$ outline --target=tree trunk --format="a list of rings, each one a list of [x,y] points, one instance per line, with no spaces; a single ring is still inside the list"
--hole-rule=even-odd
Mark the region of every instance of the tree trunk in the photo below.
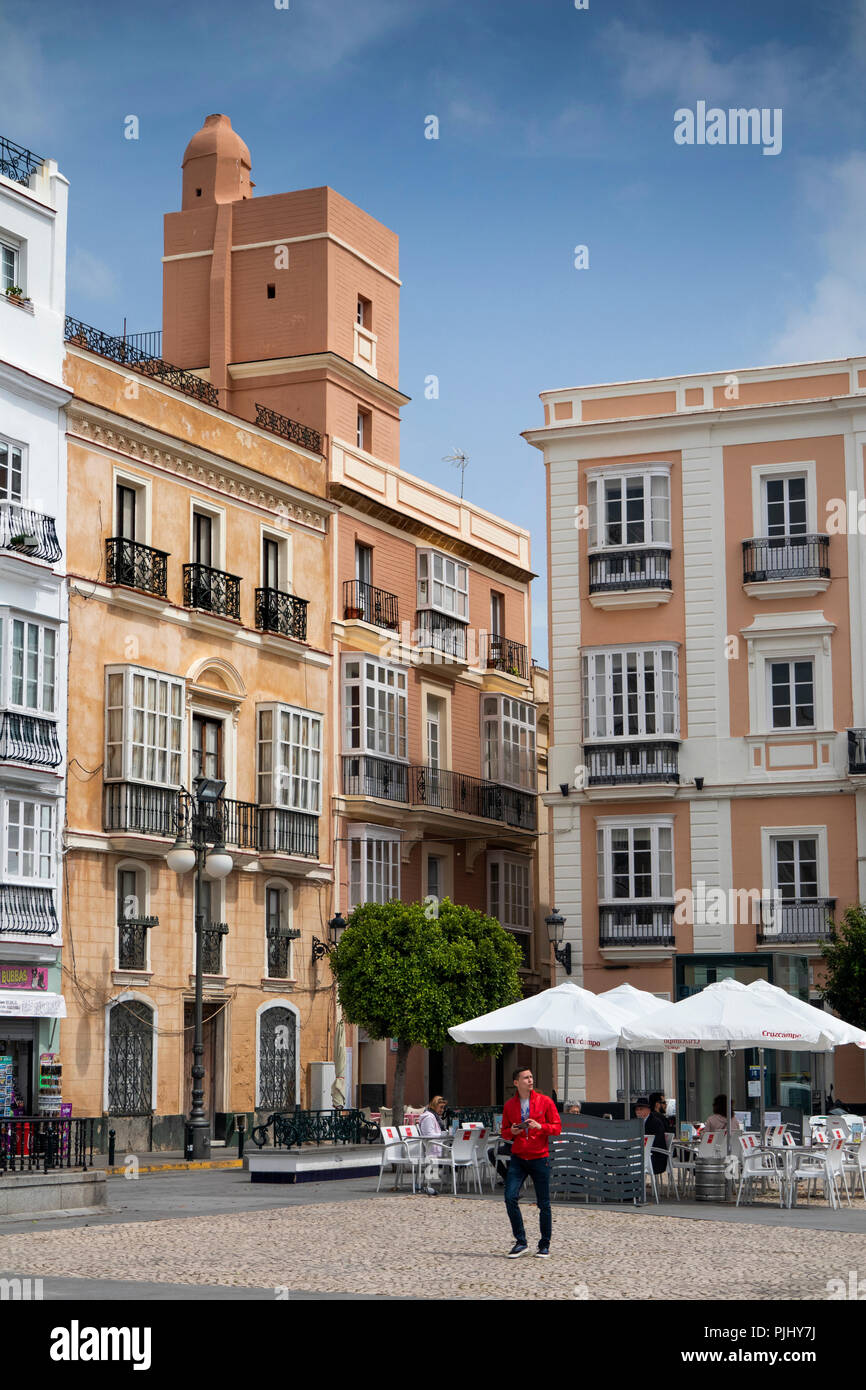
[[[455,1107],[457,1103],[456,1078],[456,1047],[452,1044],[445,1043],[442,1050],[443,1061],[442,1068],[442,1092],[445,1097],[449,1107]]]
[[[408,1057],[412,1044],[403,1041],[398,1038],[393,1091],[393,1126],[403,1125],[405,1093],[406,1072]]]

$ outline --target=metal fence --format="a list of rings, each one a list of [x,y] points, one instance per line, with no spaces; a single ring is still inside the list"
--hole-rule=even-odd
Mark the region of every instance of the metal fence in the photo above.
[[[379,1125],[367,1119],[360,1110],[351,1109],[337,1110],[302,1110],[298,1107],[293,1112],[283,1112],[270,1115],[266,1121],[252,1130],[251,1139],[260,1149],[270,1144],[277,1148],[292,1148],[308,1143],[340,1143],[347,1144],[376,1143],[380,1137]]]
[[[94,1119],[74,1117],[16,1117],[0,1119],[0,1173],[49,1171],[64,1169],[81,1169],[85,1171],[93,1166]]]

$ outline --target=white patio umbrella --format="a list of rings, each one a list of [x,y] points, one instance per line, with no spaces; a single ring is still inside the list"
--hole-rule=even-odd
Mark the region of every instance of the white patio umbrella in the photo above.
[[[845,1022],[841,1019],[804,1001],[763,979],[757,979],[748,988],[762,998],[773,999],[784,1004],[800,1016],[819,1023],[825,1033],[835,1040],[837,1046],[852,1044],[866,1050],[866,1031]],[[760,1107],[762,1132],[764,1107],[763,1092],[763,1049],[761,1049],[760,1063],[761,1069],[761,1092]],[[822,1083],[826,1081],[826,1074],[822,1074]]]
[[[449,1029],[450,1035],[458,1042],[471,1044],[486,1043],[522,1043],[529,1046],[547,1048],[563,1048],[565,1052],[565,1100],[567,1096],[569,1049],[578,1049],[611,1051],[620,1045],[621,1032],[628,1019],[628,1014],[621,1007],[569,982],[557,986]]]
[[[599,999],[614,1004],[621,1010],[625,1012],[631,1021],[635,1021],[665,1006],[668,1002],[646,991],[640,990],[626,982],[599,995]],[[627,1046],[624,1050],[624,1108],[625,1118],[629,1119],[631,1068],[630,1058],[631,1050]]]
[[[832,1051],[835,1044],[820,1020],[816,1022],[799,1015],[783,1001],[772,1000],[734,979],[724,979],[679,1002],[667,1005],[623,1027],[623,1044],[634,1050],[662,1049],[678,1053],[692,1047],[726,1052],[728,1072],[728,1126],[727,1147],[730,1154],[732,1122],[731,1061],[733,1050],[767,1047],[781,1050]]]

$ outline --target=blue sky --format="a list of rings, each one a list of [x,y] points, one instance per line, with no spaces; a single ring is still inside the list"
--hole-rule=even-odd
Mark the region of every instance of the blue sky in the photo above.
[[[57,160],[71,182],[69,309],[109,331],[160,327],[162,214],[180,207],[180,163],[186,143],[210,112],[225,111],[249,146],[259,195],[328,183],[394,229],[402,241],[401,387],[413,400],[404,413],[402,466],[444,487],[459,488],[459,474],[442,458],[458,448],[468,454],[466,497],[531,528],[536,571],[534,656],[546,660],[543,464],[518,434],[542,421],[538,391],[559,386],[842,355],[866,349],[866,0],[731,0],[723,6],[595,0],[579,11],[572,0],[290,0],[285,10],[268,0],[212,0],[202,6],[68,2],[0,11],[0,133]],[[770,157],[754,146],[678,146],[673,139],[675,109],[707,105],[782,108],[783,151]],[[140,139],[124,140],[124,117],[138,115]],[[575,245],[589,246],[589,269],[573,269]],[[425,116],[439,118],[439,140],[424,139]],[[424,380],[439,376],[439,400],[425,400]]]

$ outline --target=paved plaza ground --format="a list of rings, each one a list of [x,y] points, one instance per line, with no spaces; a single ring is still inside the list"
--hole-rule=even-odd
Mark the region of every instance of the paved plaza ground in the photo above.
[[[642,1209],[555,1205],[552,1259],[505,1260],[511,1239],[501,1195],[429,1197],[376,1189],[371,1178],[291,1185],[252,1184],[241,1170],[162,1173],[135,1178],[109,1177],[108,1209],[100,1214],[0,1220],[0,1277],[43,1278],[46,1299],[301,1299],[318,1298],[605,1300],[828,1300],[828,1281],[866,1278],[866,1209],[862,1199],[836,1213],[820,1202],[786,1213],[769,1203],[739,1209],[670,1202]],[[532,1247],[537,1239],[537,1214],[530,1194],[522,1207]]]

